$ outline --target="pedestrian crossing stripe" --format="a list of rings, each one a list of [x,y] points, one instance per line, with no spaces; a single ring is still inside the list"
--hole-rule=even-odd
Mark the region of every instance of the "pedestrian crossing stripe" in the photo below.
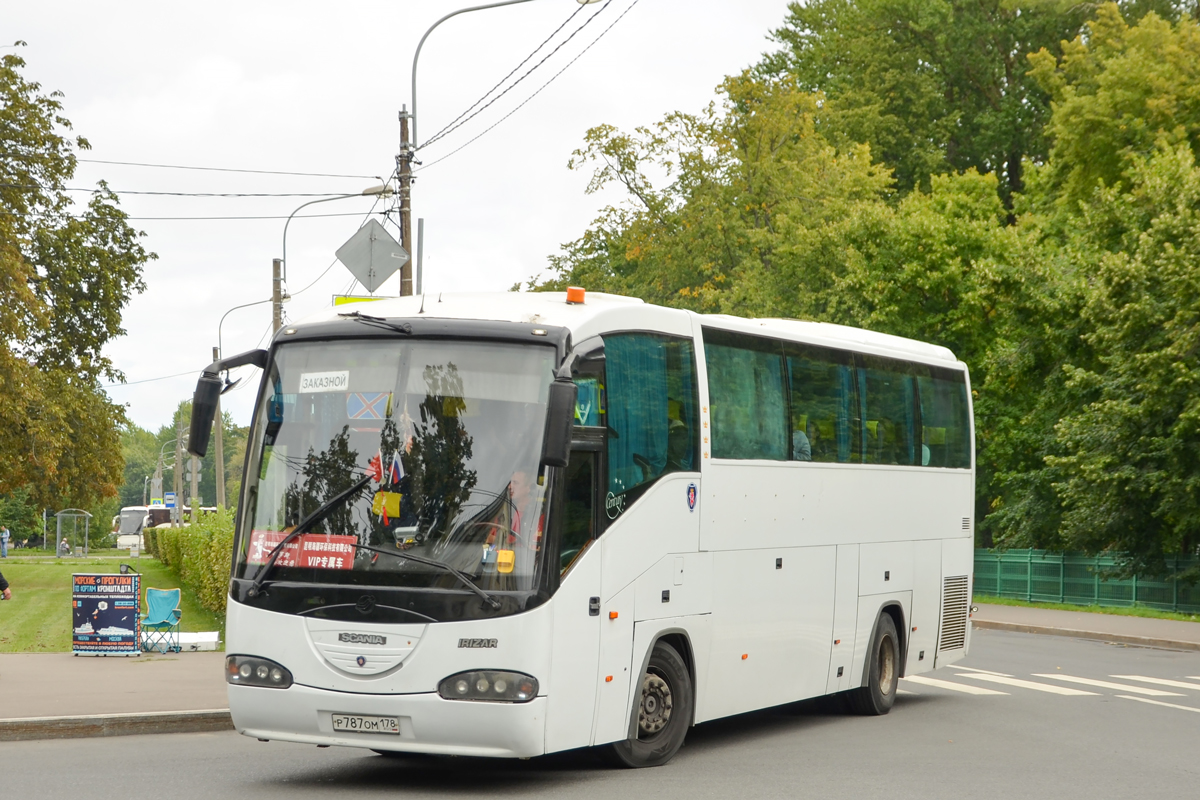
[[[1119,684],[1101,680],[1091,679],[1061,674],[1034,674],[1035,677],[1057,680],[1119,691],[1126,691],[1149,696],[1183,696],[1178,693],[1123,684]]]
[[[1133,675],[1110,675],[1110,677],[1126,680],[1131,680],[1185,689],[1200,690],[1200,684],[1189,683],[1173,680]]]
[[[980,673],[971,673],[969,674],[959,674],[955,677],[983,680],[1011,686],[1067,696],[1094,696],[1098,693],[1030,681],[1005,676]]]
[[[987,670],[961,665],[954,665],[953,669],[960,670],[966,670],[971,672],[975,672],[996,675],[1007,677],[1014,677],[1008,674],[991,670]]]
[[[902,679],[917,684],[975,695],[1010,696],[1009,693],[976,686],[968,685],[917,675]]]
[[[1200,708],[1186,706],[1138,697],[1125,695],[1116,695],[1120,698],[1134,700],[1139,702],[1188,711],[1200,713]]]

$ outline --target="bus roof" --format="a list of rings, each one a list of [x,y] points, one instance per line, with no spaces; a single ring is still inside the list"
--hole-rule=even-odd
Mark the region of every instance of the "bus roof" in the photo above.
[[[307,317],[299,324],[335,321],[350,310],[387,318],[425,317],[429,318],[507,321],[565,327],[571,330],[575,341],[618,330],[660,331],[664,333],[691,336],[695,319],[705,326],[879,355],[950,365],[959,363],[952,352],[944,347],[882,333],[829,323],[784,319],[749,319],[726,315],[698,315],[691,312],[649,304],[640,299],[588,291],[583,304],[568,304],[565,292],[431,293],[417,296],[384,298],[376,301],[328,308]]]

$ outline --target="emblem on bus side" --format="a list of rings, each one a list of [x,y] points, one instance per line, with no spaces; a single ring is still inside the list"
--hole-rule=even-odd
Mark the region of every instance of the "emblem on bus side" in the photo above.
[[[625,495],[616,496],[610,491],[606,498],[605,505],[606,513],[609,519],[615,519],[621,514],[624,509]]]
[[[692,483],[687,486],[687,500],[689,511],[693,512],[697,501],[697,488],[696,484]]]
[[[459,648],[497,648],[498,644],[498,640],[494,638],[459,638],[458,645]]]
[[[386,645],[386,637],[374,634],[350,633],[343,632],[338,635],[339,642],[348,643],[378,645]]]

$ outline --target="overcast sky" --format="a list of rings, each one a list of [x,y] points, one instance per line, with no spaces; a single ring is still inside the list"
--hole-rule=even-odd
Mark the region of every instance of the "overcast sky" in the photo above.
[[[137,424],[153,430],[168,421],[179,400],[190,397],[198,370],[209,362],[222,315],[232,306],[270,298],[271,259],[281,255],[283,219],[147,219],[151,217],[286,216],[309,197],[201,198],[124,194],[133,191],[248,193],[352,193],[368,187],[392,170],[399,139],[397,111],[410,100],[410,63],[421,34],[442,15],[469,4],[463,0],[317,3],[215,2],[181,5],[159,2],[70,2],[9,4],[0,20],[0,43],[25,40],[26,77],[64,95],[65,114],[94,147],[83,159],[334,174],[353,177],[320,178],[82,163],[73,185],[86,188],[105,178],[158,258],[145,269],[146,292],[131,299],[124,316],[127,333],[107,350],[130,384],[108,390]],[[626,129],[655,122],[670,110],[700,111],[725,75],[739,72],[775,46],[765,37],[786,16],[786,0],[614,0],[583,8],[532,64],[592,14],[598,15],[540,68],[493,106],[419,156],[429,166],[512,111],[582,51],[577,61],[512,116],[477,141],[421,174],[413,189],[414,218],[425,218],[425,291],[502,290],[545,269],[547,256],[582,233],[601,207],[621,195],[585,195],[588,172],[570,172],[565,164],[588,128],[605,122]],[[535,0],[526,4],[463,14],[441,25],[426,41],[418,67],[418,131],[422,142],[449,123],[519,63],[578,8],[574,0]],[[288,235],[289,319],[299,319],[330,304],[334,294],[363,292],[339,263],[319,278],[371,207],[371,199],[354,198],[315,205],[310,213],[357,215],[293,220]],[[270,321],[270,303],[232,312],[221,330],[226,355],[263,343]],[[226,407],[242,425],[250,421],[253,387],[227,394]],[[399,293],[395,277],[377,293]],[[136,383],[185,371],[185,377]]]

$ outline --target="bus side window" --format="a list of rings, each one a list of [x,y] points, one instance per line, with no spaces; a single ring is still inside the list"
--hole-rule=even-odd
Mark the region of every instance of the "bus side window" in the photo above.
[[[859,462],[861,451],[860,434],[851,358],[850,354],[824,348],[796,345],[786,345],[787,358],[792,446],[792,460],[822,462]]]
[[[791,428],[787,418],[787,397],[784,383],[781,345],[778,341],[705,328],[704,333],[711,411],[713,458],[787,460],[790,450]]]
[[[918,387],[922,423],[923,465],[947,468],[969,468],[971,456],[969,417],[967,405],[965,377],[961,372],[927,367],[918,369]]]
[[[596,452],[573,450],[567,467],[564,489],[565,510],[560,550],[560,569],[565,571],[586,546],[595,536],[595,488]]]
[[[689,340],[660,335],[632,333],[605,335],[605,395],[607,399],[608,491],[617,496],[669,472],[698,470],[699,453],[698,395],[693,348]]]
[[[918,444],[917,439],[914,383],[907,364],[872,356],[863,356],[860,371],[860,386],[865,395],[865,416],[863,427],[865,462],[873,464],[916,465],[922,463],[917,457]]]

